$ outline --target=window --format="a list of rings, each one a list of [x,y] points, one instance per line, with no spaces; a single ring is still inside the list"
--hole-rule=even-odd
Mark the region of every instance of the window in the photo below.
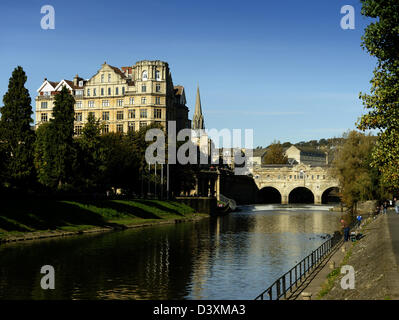
[[[104,81],[104,74],[102,74],[101,77],[101,83],[105,82]]]
[[[109,107],[109,100],[102,100],[102,106],[105,107]]]
[[[142,85],[142,92],[146,92],[146,85]]]
[[[140,118],[147,118],[147,109],[141,109],[140,112]]]
[[[156,92],[160,92],[161,90],[161,88],[160,84],[156,84]]]
[[[41,113],[41,121],[43,122],[47,122],[48,121],[48,117],[47,113]]]
[[[93,91],[93,96],[96,96],[96,88],[94,88]]]
[[[155,104],[160,105],[161,104],[160,99],[160,97],[155,97]]]
[[[147,122],[145,121],[140,121],[140,125],[139,123],[140,129],[146,127],[147,126]]]
[[[125,89],[126,88],[122,87],[122,95],[126,94],[125,93]]]
[[[83,96],[83,90],[76,90],[75,93],[75,95],[79,96]]]
[[[82,133],[82,126],[75,126],[75,135],[80,136]]]
[[[105,95],[104,94],[104,88],[101,88],[101,96]]]
[[[118,99],[117,104],[119,106],[123,106],[123,100],[122,99]]]
[[[75,120],[79,122],[83,121],[82,120],[82,113],[76,113],[75,116]]]
[[[111,88],[108,88],[108,95],[111,95]]]
[[[90,96],[90,89],[87,89],[87,96]]]
[[[50,96],[51,94],[51,92],[47,91],[46,91],[42,94],[45,96]]]
[[[89,112],[88,114],[88,118],[91,117],[95,119],[95,112]]]
[[[154,110],[154,118],[156,119],[160,119],[162,114],[162,110],[157,108],[155,109]]]
[[[317,175],[317,179],[319,179],[319,177],[321,176]]]
[[[146,70],[145,69],[142,73],[142,79],[143,81],[147,81],[148,79],[148,74]]]
[[[129,109],[128,114],[129,119],[131,119],[135,118],[135,110],[133,109]]]
[[[128,130],[129,132],[134,131],[135,131],[135,122],[131,121],[129,122],[128,123]]]
[[[123,133],[123,124],[117,124],[116,128],[117,132],[122,133]]]
[[[95,102],[92,100],[90,101],[88,101],[88,107],[94,107],[95,106]]]
[[[102,115],[102,120],[104,121],[108,121],[109,119],[109,112],[103,112]]]
[[[119,95],[119,89],[117,86],[115,89],[115,95]]]
[[[292,179],[292,175],[290,175],[289,178]]]
[[[146,97],[142,97],[141,102],[141,104],[146,104]]]
[[[323,175],[323,179],[326,179],[326,177],[327,176]]]
[[[108,82],[111,82],[111,74],[108,74]]]
[[[102,133],[104,134],[109,132],[109,125],[104,125],[102,128]]]
[[[156,81],[157,79],[158,81],[161,80],[160,76],[160,72],[161,71],[157,70],[155,72]]]
[[[134,104],[134,99],[132,96],[129,100],[129,104],[132,105]]]
[[[124,115],[123,111],[117,111],[117,120],[123,120],[124,116]]]
[[[75,105],[76,108],[82,108],[82,101],[77,101]]]
[[[41,108],[43,109],[47,109],[48,105],[48,102],[41,102]]]

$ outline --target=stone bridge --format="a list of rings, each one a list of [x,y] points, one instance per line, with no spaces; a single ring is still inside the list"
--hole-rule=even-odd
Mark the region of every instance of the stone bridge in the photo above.
[[[294,165],[267,165],[257,166],[252,169],[255,182],[259,189],[258,198],[259,202],[276,203],[289,204],[287,203],[311,202],[318,204],[327,203],[332,194],[337,193],[339,189],[338,180],[330,174],[330,167],[326,165],[322,166],[314,166],[307,164],[302,163]]]

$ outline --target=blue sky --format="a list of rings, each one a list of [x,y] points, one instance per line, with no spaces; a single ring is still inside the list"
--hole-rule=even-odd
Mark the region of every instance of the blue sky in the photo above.
[[[157,59],[169,62],[174,83],[184,85],[191,117],[194,110],[196,86],[200,85],[202,104],[206,128],[254,128],[254,145],[267,145],[274,140],[297,142],[307,140],[341,136],[345,130],[355,128],[354,124],[364,110],[358,95],[360,91],[368,92],[375,62],[360,46],[361,37],[369,20],[360,15],[360,1],[345,0],[269,1],[204,0],[100,1],[65,1],[43,0],[15,1],[1,0],[0,8],[0,96],[4,96],[12,70],[20,64],[28,75],[27,85],[33,100],[44,77],[54,81],[73,78],[76,73],[85,78],[93,76],[104,61],[118,67],[130,65],[141,59]],[[340,8],[345,5],[355,6],[356,30],[342,30]],[[55,9],[55,30],[41,30],[41,6],[51,4]]]

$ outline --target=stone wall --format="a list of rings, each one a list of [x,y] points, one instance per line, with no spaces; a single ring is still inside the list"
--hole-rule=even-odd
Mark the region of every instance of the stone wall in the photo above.
[[[207,214],[212,215],[216,214],[217,205],[217,201],[216,198],[212,197],[176,197],[176,200],[185,204],[189,206],[194,209],[196,213],[203,213]]]

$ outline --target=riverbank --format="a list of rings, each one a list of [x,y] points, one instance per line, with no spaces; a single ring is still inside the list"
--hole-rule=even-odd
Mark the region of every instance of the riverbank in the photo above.
[[[195,213],[191,207],[175,201],[147,200],[101,200],[79,201],[62,201],[46,199],[23,199],[19,201],[3,201],[0,216],[0,242],[5,242],[27,240],[61,236],[65,236],[96,232],[102,232],[155,225],[160,224],[175,223],[198,220],[210,216],[205,214]]]
[[[337,249],[317,271],[308,284],[301,290],[307,295],[311,294],[311,299],[332,300],[384,300],[399,299],[399,270],[398,266],[399,256],[399,217],[391,211],[386,215],[380,215],[375,218],[368,218],[358,231],[363,234],[363,237],[355,242],[349,242],[343,243],[341,247]],[[344,265],[353,267],[355,272],[355,288],[344,290],[341,286],[341,281],[344,275],[340,273],[341,269]],[[295,297],[301,299],[300,294]],[[335,268],[331,268],[333,264]]]

